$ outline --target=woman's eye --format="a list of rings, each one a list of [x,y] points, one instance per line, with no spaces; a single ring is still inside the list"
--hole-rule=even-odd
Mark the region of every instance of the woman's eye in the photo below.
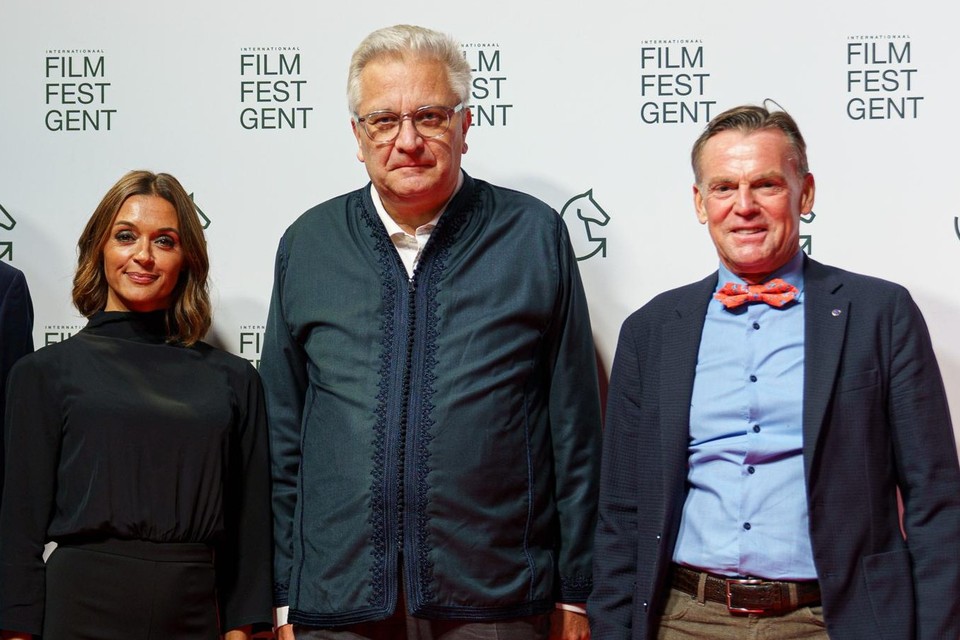
[[[127,230],[121,230],[115,234],[114,238],[119,242],[124,243],[132,242],[136,240],[135,234],[131,231]]]
[[[176,245],[176,241],[172,237],[168,236],[159,236],[155,241],[158,245],[164,248],[174,248]]]

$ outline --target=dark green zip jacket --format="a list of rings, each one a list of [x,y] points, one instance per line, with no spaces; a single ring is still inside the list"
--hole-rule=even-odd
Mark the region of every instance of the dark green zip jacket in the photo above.
[[[584,602],[591,589],[592,540],[596,514],[600,429],[596,357],[582,285],[564,224],[553,209],[532,197],[467,177],[435,228],[410,279],[375,210],[369,186],[311,208],[292,225],[281,239],[260,370],[266,391],[273,460],[276,604],[290,606],[289,621],[309,626],[328,626],[387,618],[397,605],[401,579],[411,613],[437,619],[490,620],[548,612],[557,601]]]

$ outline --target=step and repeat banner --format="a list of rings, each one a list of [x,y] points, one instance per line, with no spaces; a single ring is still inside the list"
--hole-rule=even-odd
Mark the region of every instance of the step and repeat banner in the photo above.
[[[802,249],[819,261],[901,282],[910,289],[926,316],[956,416],[960,417],[960,296],[946,283],[960,273],[960,237],[957,27],[933,2],[813,2],[775,5],[760,1],[674,2],[491,0],[463,3],[369,1],[345,5],[307,1],[137,1],[0,0],[0,256],[26,273],[36,309],[35,342],[40,347],[66,339],[85,325],[69,302],[78,235],[103,194],[126,170],[143,168],[175,174],[193,196],[209,240],[216,314],[208,340],[258,364],[271,285],[274,252],[281,233],[304,209],[368,182],[350,127],[345,96],[347,66],[354,47],[372,29],[401,22],[420,24],[453,34],[474,70],[471,103],[473,121],[464,168],[477,177],[534,194],[558,210],[572,234],[590,305],[599,358],[608,373],[622,320],[657,293],[699,278],[716,269],[717,259],[707,233],[694,216],[689,148],[709,119],[728,107],[771,99],[795,116],[808,142],[810,165],[818,183],[815,211],[802,219]]]

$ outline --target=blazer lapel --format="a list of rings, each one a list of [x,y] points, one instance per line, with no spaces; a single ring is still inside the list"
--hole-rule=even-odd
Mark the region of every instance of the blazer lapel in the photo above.
[[[850,299],[843,291],[842,277],[838,271],[826,267],[810,258],[806,258],[804,279],[805,329],[803,423],[803,445],[805,474],[809,488],[811,468],[826,410],[831,398],[839,368],[841,354],[849,320]]]
[[[689,434],[690,405],[697,361],[707,305],[716,286],[718,274],[714,273],[703,280],[688,287],[678,297],[674,319],[664,324],[661,343],[660,412],[660,432],[663,461],[664,486],[669,488],[677,477],[686,478],[686,474],[677,474],[676,465],[686,465]]]

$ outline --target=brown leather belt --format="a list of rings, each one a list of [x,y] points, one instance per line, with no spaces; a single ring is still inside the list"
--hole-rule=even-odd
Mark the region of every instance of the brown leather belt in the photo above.
[[[703,597],[707,600],[725,605],[731,614],[781,615],[802,607],[819,605],[821,598],[818,581],[772,581],[748,578],[730,578],[703,572],[679,565],[674,564],[672,568],[672,587],[684,593],[698,597],[701,582],[703,582]]]

